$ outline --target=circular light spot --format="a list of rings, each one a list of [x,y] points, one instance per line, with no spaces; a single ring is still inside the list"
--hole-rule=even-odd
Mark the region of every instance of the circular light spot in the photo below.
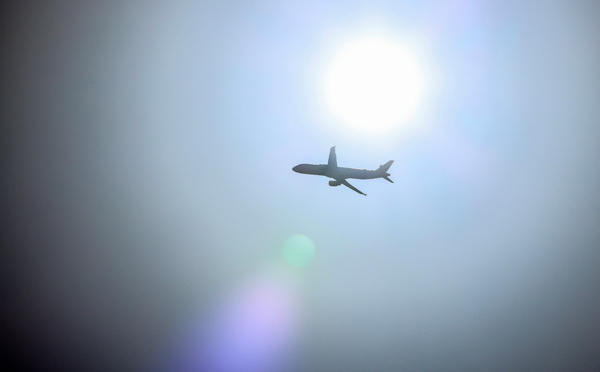
[[[423,78],[417,58],[409,49],[384,39],[369,37],[347,44],[336,54],[326,76],[325,87],[326,100],[334,114],[342,121],[362,131],[379,132],[386,131],[413,118],[416,113],[423,89]]]
[[[310,263],[314,257],[315,253],[315,246],[311,239],[303,235],[293,235],[284,242],[282,252],[285,261],[290,265],[296,267],[304,267]]]

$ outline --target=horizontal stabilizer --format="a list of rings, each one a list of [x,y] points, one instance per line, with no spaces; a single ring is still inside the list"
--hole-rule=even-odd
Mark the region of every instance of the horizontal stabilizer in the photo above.
[[[383,177],[383,178],[388,181],[392,183],[394,183],[391,179],[386,176]]]

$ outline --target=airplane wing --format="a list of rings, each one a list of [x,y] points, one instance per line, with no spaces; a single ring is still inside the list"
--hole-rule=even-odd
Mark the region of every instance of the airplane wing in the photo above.
[[[333,146],[330,150],[329,158],[328,161],[328,165],[330,168],[331,169],[337,168],[337,159],[335,150],[335,146]]]
[[[366,194],[365,194],[353,186],[348,182],[344,179],[345,180],[337,180],[342,184],[349,188],[358,193],[366,196]]]

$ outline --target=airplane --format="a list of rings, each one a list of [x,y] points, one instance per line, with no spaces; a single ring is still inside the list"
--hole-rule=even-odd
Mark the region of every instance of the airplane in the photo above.
[[[322,164],[318,165],[310,164],[300,164],[292,168],[292,170],[298,173],[325,176],[334,179],[334,181],[329,181],[329,185],[333,187],[343,185],[358,193],[366,196],[367,195],[350,184],[350,183],[345,180],[349,178],[356,179],[369,179],[382,178],[392,183],[394,182],[389,178],[390,174],[386,173],[394,161],[392,159],[375,170],[357,169],[352,168],[338,167],[335,146],[330,149],[328,164]]]

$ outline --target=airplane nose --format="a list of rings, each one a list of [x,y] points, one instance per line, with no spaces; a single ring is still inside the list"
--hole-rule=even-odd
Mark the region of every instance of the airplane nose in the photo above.
[[[294,170],[292,171],[299,172],[299,165],[295,166],[291,169]]]

